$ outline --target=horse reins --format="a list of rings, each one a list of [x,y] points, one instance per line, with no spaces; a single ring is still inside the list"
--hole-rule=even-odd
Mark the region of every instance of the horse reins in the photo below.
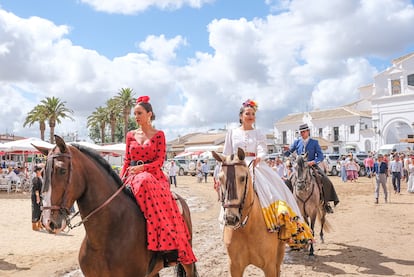
[[[306,204],[306,202],[310,199],[313,194],[314,189],[315,185],[312,181],[312,188],[311,192],[305,200],[301,199],[299,195],[297,194],[297,190],[295,190],[295,194],[298,199],[303,203],[303,210],[305,214],[304,216],[308,216],[306,214],[306,208],[305,210]],[[308,169],[310,173],[311,168],[308,168]]]
[[[243,197],[239,204],[225,204],[224,202],[225,200],[223,196],[221,197],[222,199],[222,205],[224,209],[227,208],[239,208],[239,212],[241,216],[241,218],[243,218],[242,209],[243,209],[247,194],[248,186],[248,179],[249,175],[247,174],[246,173],[246,178],[244,186],[244,190]],[[241,222],[232,229],[236,229],[235,230],[246,225],[251,211],[254,203],[254,197],[251,203],[248,207],[247,206],[248,211],[244,219],[240,221]],[[234,171],[235,166],[238,165],[246,167],[246,164],[242,161],[239,162],[230,164],[223,162],[221,167],[225,166],[230,168]],[[253,161],[251,161],[247,167],[249,168]],[[229,190],[229,186],[227,186],[227,191]],[[226,177],[226,182],[228,183],[227,179]],[[233,181],[235,180],[231,180],[229,181]]]

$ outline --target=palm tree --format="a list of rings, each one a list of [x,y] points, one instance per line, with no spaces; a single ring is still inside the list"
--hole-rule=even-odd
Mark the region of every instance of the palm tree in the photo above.
[[[43,141],[45,137],[46,123],[47,118],[46,117],[46,113],[44,107],[41,105],[36,105],[27,115],[23,124],[23,127],[29,126],[29,127],[33,125],[34,123],[39,122],[40,136],[40,137]]]
[[[124,126],[124,138],[126,138],[126,135],[128,131],[128,126],[129,120],[131,113],[131,111],[135,104],[134,94],[133,89],[129,88],[121,88],[118,93],[118,95],[114,97],[122,109],[122,111]]]
[[[45,115],[49,123],[50,131],[50,143],[54,143],[54,130],[57,122],[59,124],[61,123],[61,119],[68,118],[72,120],[75,120],[68,114],[73,114],[73,111],[65,106],[66,102],[62,102],[59,98],[53,97],[47,97],[47,98],[41,101],[41,104],[45,110],[46,114]]]
[[[109,114],[105,108],[101,106],[100,106],[91,114],[93,115],[88,116],[87,126],[92,128],[96,126],[98,127],[100,131],[101,143],[104,144],[105,142],[105,131],[106,125],[109,121]]]
[[[120,106],[118,102],[115,98],[110,98],[106,103],[107,107],[106,108],[109,115],[109,120],[111,132],[111,142],[114,143],[115,143],[115,138],[116,124],[119,117],[120,116],[122,107]]]

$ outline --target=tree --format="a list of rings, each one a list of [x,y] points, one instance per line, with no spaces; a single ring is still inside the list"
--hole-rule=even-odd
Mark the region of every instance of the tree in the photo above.
[[[43,106],[41,105],[36,105],[27,115],[27,116],[23,125],[23,127],[29,126],[29,127],[36,123],[37,122],[39,122],[40,136],[40,137],[43,141],[45,139],[46,121],[47,120],[46,116],[46,112]]]
[[[109,115],[109,120],[111,132],[111,142],[114,143],[115,143],[115,138],[116,124],[121,113],[121,107],[118,102],[115,98],[111,98],[106,102],[107,106],[106,108]]]
[[[95,128],[99,128],[100,132],[100,139],[102,144],[106,143],[105,142],[105,132],[106,124],[109,123],[109,114],[107,109],[101,106],[100,106],[91,114],[93,115],[88,116],[87,126],[93,129]]]
[[[131,113],[131,111],[135,104],[134,94],[133,89],[129,88],[121,88],[118,93],[118,95],[114,97],[122,109],[123,120],[124,126],[124,140],[126,137],[126,135],[128,131],[128,127],[129,121],[128,123]]]
[[[53,97],[45,97],[47,98],[41,101],[41,105],[45,111],[45,115],[49,124],[50,130],[50,143],[54,143],[54,130],[57,122],[59,124],[61,123],[61,119],[68,118],[72,120],[74,119],[69,115],[74,113],[73,112],[73,111],[65,106],[66,102],[62,102],[59,98]]]

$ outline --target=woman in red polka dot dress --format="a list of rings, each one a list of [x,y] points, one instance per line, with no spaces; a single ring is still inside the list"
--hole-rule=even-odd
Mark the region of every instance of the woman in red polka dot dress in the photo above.
[[[124,164],[120,174],[127,186],[130,186],[138,204],[142,211],[146,220],[147,226],[147,240],[148,249],[152,251],[165,251],[178,250],[178,260],[183,264],[190,264],[196,262],[196,258],[189,242],[190,238],[190,234],[187,227],[169,188],[169,183],[161,168],[163,164],[166,153],[166,145],[164,131],[154,129],[151,123],[155,118],[148,96],[142,96],[137,99],[137,103],[134,109],[134,116],[137,123],[141,128],[128,132],[126,138],[126,154]]]

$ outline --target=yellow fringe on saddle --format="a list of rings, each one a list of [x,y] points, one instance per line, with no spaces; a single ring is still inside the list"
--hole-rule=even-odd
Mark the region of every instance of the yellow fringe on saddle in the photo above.
[[[305,222],[301,222],[296,214],[286,202],[280,200],[273,203],[267,207],[262,209],[263,214],[266,225],[269,232],[279,232],[279,239],[286,241],[291,247],[300,248],[307,246],[309,240],[313,240],[313,236],[310,228]]]

